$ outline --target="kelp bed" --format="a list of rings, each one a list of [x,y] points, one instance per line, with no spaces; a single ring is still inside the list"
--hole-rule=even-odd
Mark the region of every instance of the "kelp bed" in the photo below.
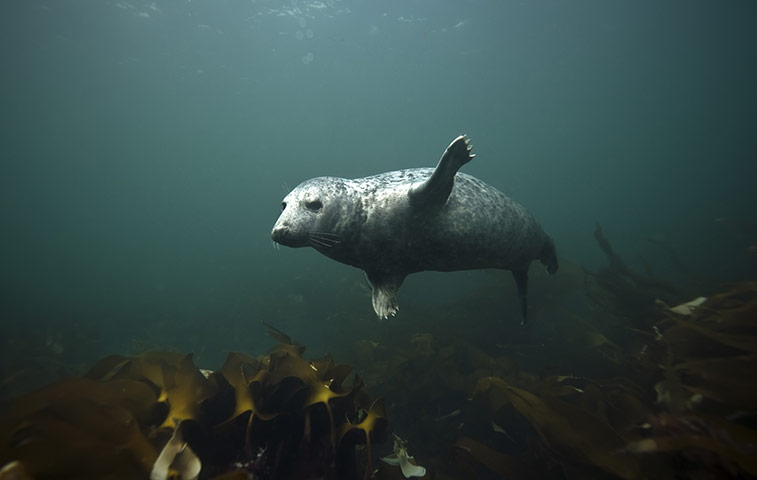
[[[579,290],[587,309],[580,314],[557,306],[538,315],[543,328],[549,327],[536,352],[526,343],[475,342],[449,330],[440,316],[404,329],[440,325],[436,331],[400,332],[396,325],[369,339],[359,339],[340,354],[357,365],[360,376],[351,374],[353,366],[335,363],[331,356],[306,360],[303,349],[280,331],[270,330],[280,344],[258,358],[234,352],[215,373],[198,369],[187,354],[151,352],[131,357],[107,356],[82,376],[71,378],[16,399],[0,418],[0,479],[95,478],[351,479],[356,478],[401,479],[404,473],[439,479],[558,479],[757,478],[757,283],[670,285],[647,273],[634,272],[621,260],[598,228],[594,235],[609,261],[607,267],[594,273],[566,264],[559,291],[550,292],[556,306]],[[393,448],[386,438],[394,432],[394,455],[386,461],[377,460]],[[425,470],[411,468],[412,456]],[[706,299],[694,296],[720,290]],[[365,389],[382,397],[374,401]]]
[[[492,355],[460,340],[440,340],[426,333],[410,340],[418,348],[396,360],[391,379],[381,385],[382,394],[396,402],[388,411],[390,418],[398,420],[418,462],[437,474],[435,478],[579,479],[588,478],[753,478],[757,476],[757,325],[757,283],[739,284],[693,308],[661,309],[649,330],[629,329],[639,347],[631,354],[596,331],[587,336],[586,348],[594,350],[594,359],[608,376],[595,378],[579,374],[569,365],[562,374],[535,375],[522,370],[506,354]]]
[[[227,479],[269,478],[362,478],[361,471],[372,471],[371,442],[384,439],[386,426],[382,399],[373,401],[363,390],[361,378],[354,376],[351,387],[343,384],[353,367],[334,363],[331,356],[310,360],[302,358],[304,348],[293,344],[283,333],[274,332],[284,342],[260,358],[237,353],[230,354],[220,371],[208,372],[196,368],[190,355],[167,352],[149,352],[135,357],[111,356],[102,360],[83,376],[66,380],[16,400],[0,423],[0,458],[5,466],[0,478],[18,480],[35,478],[112,479],[222,478]],[[357,451],[356,446],[369,446]]]
[[[649,274],[635,272],[616,254],[598,226],[595,236],[610,262],[599,272],[581,271],[567,264],[565,274],[575,286],[581,284],[589,308],[580,315],[557,306],[537,320],[551,325],[552,331],[539,332],[539,345],[510,344],[485,347],[483,340],[475,344],[453,337],[425,333],[412,335],[403,350],[372,355],[376,358],[390,357],[385,374],[374,389],[391,401],[387,413],[398,425],[393,429],[408,440],[419,463],[441,478],[575,479],[594,478],[757,478],[757,282],[703,286],[699,279],[691,285],[670,285]],[[699,288],[721,288],[722,292],[671,307],[682,299],[691,300]],[[374,376],[363,369],[368,380]],[[554,303],[568,303],[565,297]]]

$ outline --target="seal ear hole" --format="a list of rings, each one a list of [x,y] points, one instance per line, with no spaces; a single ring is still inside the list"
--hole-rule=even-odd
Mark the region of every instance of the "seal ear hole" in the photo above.
[[[312,211],[317,211],[321,210],[323,206],[322,202],[318,200],[313,200],[315,201],[310,201],[305,204],[306,208]]]

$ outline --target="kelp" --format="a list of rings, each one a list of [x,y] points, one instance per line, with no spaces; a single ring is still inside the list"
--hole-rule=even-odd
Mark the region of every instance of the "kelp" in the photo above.
[[[757,284],[752,281],[731,286],[729,290],[695,302],[689,308],[669,307],[661,302],[657,321],[650,330],[649,343],[639,356],[646,368],[656,373],[658,379],[654,386],[657,396],[657,411],[650,415],[645,425],[647,431],[644,438],[629,442],[627,451],[642,455],[653,455],[682,463],[688,476],[713,475],[725,478],[743,478],[757,475],[757,465],[753,459],[757,457],[757,388],[754,381],[757,375]]]
[[[737,409],[757,409],[757,389],[753,380],[757,365],[757,288],[755,282],[735,286],[729,291],[714,296],[704,302],[689,315],[683,315],[672,309],[662,310],[666,317],[655,326],[659,336],[649,350],[651,356],[656,356],[658,363],[664,365],[664,374],[668,388],[678,388],[689,392],[689,397],[696,395],[717,404],[709,406],[726,412]],[[687,410],[687,405],[671,406],[671,410]]]
[[[699,465],[713,473],[720,469],[723,476],[731,476],[737,478],[742,475],[757,476],[757,432],[720,417],[701,413],[690,412],[683,414],[675,415],[663,413],[651,418],[649,428],[653,429],[655,436],[628,443],[626,451],[639,454],[660,453],[673,453],[685,457],[692,466]]]
[[[630,479],[638,477],[640,469],[638,460],[633,457],[619,451],[626,443],[618,433],[608,425],[587,412],[568,403],[553,397],[538,396],[528,391],[511,386],[501,379],[493,377],[481,379],[473,392],[474,397],[488,395],[493,391],[498,397],[498,401],[490,404],[490,408],[502,407],[505,399],[530,422],[542,440],[561,460],[589,464],[625,479]]]
[[[160,419],[153,416],[157,408],[157,396],[145,385],[131,381],[120,381],[109,384],[83,378],[73,378],[17,400],[0,422],[0,463],[19,461],[32,478],[66,477],[71,478],[139,478],[151,469],[157,455],[138,420],[149,423]]]
[[[731,285],[729,290],[689,303],[682,290],[632,272],[598,231],[599,241],[605,242],[606,253],[614,258],[610,284],[597,275],[589,292],[610,300],[588,318],[554,309],[562,322],[557,329],[559,341],[585,349],[581,356],[602,363],[602,378],[579,373],[582,367],[573,362],[552,368],[552,374],[535,375],[520,370],[514,363],[502,362],[459,339],[449,340],[427,334],[410,336],[413,352],[402,351],[408,346],[398,346],[404,360],[387,372],[385,388],[405,407],[416,406],[411,412],[392,414],[416,421],[414,430],[402,422],[417,445],[424,432],[429,440],[425,453],[451,445],[445,468],[461,478],[643,478],[752,478],[755,474],[753,458],[757,458],[757,388],[753,379],[757,377],[757,283]],[[447,403],[477,377],[470,402]],[[633,309],[613,297],[623,297],[626,288],[637,289]],[[435,418],[428,418],[428,410],[437,412]],[[679,302],[686,308],[669,308]],[[450,430],[458,433],[449,441]],[[603,327],[602,318],[612,319]],[[519,345],[507,345],[510,351]]]
[[[476,478],[478,469],[482,466],[488,472],[495,474],[501,478],[507,478],[513,480],[535,480],[543,477],[546,472],[542,469],[529,464],[514,456],[499,452],[483,443],[468,437],[464,436],[457,439],[452,446],[453,461],[459,469],[465,472],[467,478]]]
[[[153,465],[150,474],[150,479],[162,479],[177,475],[186,480],[194,480],[198,478],[201,471],[202,465],[199,459],[194,453],[186,440],[183,425],[179,424],[174,430],[172,436],[164,446]]]
[[[609,265],[595,272],[587,271],[587,279],[592,279],[593,283],[587,282],[587,293],[594,302],[603,306],[606,310],[620,313],[627,318],[637,322],[646,319],[653,309],[653,305],[649,300],[657,298],[670,303],[686,296],[686,291],[679,286],[663,280],[656,277],[649,272],[643,274],[631,269],[614,249],[604,234],[598,222],[595,228],[594,235],[596,242],[605,255]]]
[[[135,357],[125,359],[98,379],[105,381],[124,379],[141,381],[155,388],[158,392],[158,401],[164,402],[169,406],[169,410],[163,423],[163,427],[175,428],[181,420],[196,418],[200,412],[200,404],[218,393],[218,386],[205,377],[201,371],[195,366],[191,355],[186,355],[174,352],[147,352]],[[105,371],[105,367],[101,365],[95,365],[88,375],[92,379],[97,372]],[[108,365],[112,364],[113,358],[109,357],[105,359]]]
[[[390,453],[373,448],[390,434],[387,417],[426,471],[426,479],[625,478],[752,478],[756,476],[757,414],[757,283],[740,283],[716,294],[709,287],[696,291],[655,278],[651,267],[641,274],[626,264],[598,227],[595,237],[608,258],[608,266],[594,273],[572,268],[567,286],[550,284],[545,291],[560,298],[540,308],[544,320],[502,338],[492,325],[481,325],[468,304],[439,314],[386,329],[385,338],[369,334],[378,327],[354,327],[364,339],[355,342],[351,352],[362,376],[353,375],[351,365],[336,363],[331,355],[306,360],[303,347],[279,329],[268,332],[279,343],[263,356],[231,353],[217,372],[199,371],[189,355],[162,352],[106,357],[82,376],[19,399],[0,421],[0,459],[19,478],[50,478],[54,472],[64,478],[145,478],[157,465],[160,477],[190,478],[201,464],[199,479],[340,478],[403,479],[401,468],[375,460]],[[383,397],[375,400],[364,391],[365,384]],[[585,293],[592,301],[578,304],[578,293]],[[91,420],[82,412],[96,408]],[[464,329],[471,324],[478,337]],[[58,448],[63,438],[74,440]]]
[[[353,367],[335,363],[330,355],[310,360],[301,357],[304,348],[289,341],[258,357],[232,352],[219,372],[198,370],[190,355],[168,352],[149,352],[132,357],[110,356],[93,366],[83,377],[72,378],[17,399],[0,421],[0,464],[10,464],[32,478],[217,478],[259,478],[282,479],[321,476],[325,478],[358,478],[371,472],[370,444],[384,440],[387,422],[381,399],[373,402],[362,389],[363,382],[356,375],[350,387],[344,384]],[[361,467],[356,446],[367,443],[368,462]],[[277,331],[278,340],[289,339]]]
[[[365,479],[373,472],[373,463],[371,451],[372,442],[381,441],[386,430],[387,422],[385,409],[383,399],[378,398],[370,407],[362,419],[355,423],[348,421],[341,426],[338,437],[340,446],[346,438],[351,438],[355,441],[364,442],[366,446],[366,452],[368,456],[367,467],[365,471]]]
[[[559,306],[548,310],[555,320],[545,348],[528,350],[513,340],[501,351],[525,356],[553,350],[568,355],[538,374],[525,371],[505,355],[499,357],[459,338],[450,339],[431,332],[410,334],[390,348],[375,342],[362,341],[361,354],[376,364],[383,362],[383,380],[379,386],[396,406],[389,412],[401,421],[398,427],[417,447],[432,475],[450,474],[458,478],[721,478],[753,478],[757,419],[757,351],[757,283],[734,284],[721,293],[698,292],[631,270],[598,229],[597,239],[610,259],[610,266],[594,274],[588,273],[587,295],[602,302],[599,307],[580,314]],[[428,464],[425,459],[440,451],[450,455]],[[458,396],[467,390],[470,401]]]
[[[30,477],[21,463],[17,461],[13,461],[0,468],[0,480],[32,480],[31,475]]]

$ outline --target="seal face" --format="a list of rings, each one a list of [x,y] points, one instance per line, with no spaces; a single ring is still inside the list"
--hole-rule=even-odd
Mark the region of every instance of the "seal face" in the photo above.
[[[518,288],[524,323],[527,315],[527,274],[531,261],[539,259],[551,274],[557,273],[558,263],[553,242],[528,212],[497,189],[472,176],[457,171],[474,157],[467,137],[461,134],[448,146],[435,168],[417,168],[394,171],[357,179],[318,177],[302,182],[283,199],[281,214],[271,232],[275,242],[291,247],[311,246],[331,259],[363,269],[372,288],[372,303],[377,316],[383,319],[397,313],[396,293],[408,274],[427,270],[450,271],[490,268],[511,270]]]

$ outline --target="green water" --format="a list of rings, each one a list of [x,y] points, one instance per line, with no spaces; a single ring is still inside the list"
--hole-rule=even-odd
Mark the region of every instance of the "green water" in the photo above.
[[[561,257],[595,268],[604,261],[591,235],[597,221],[631,263],[652,265],[660,276],[676,279],[665,254],[645,240],[651,238],[668,243],[693,271],[730,280],[754,278],[756,262],[748,247],[757,243],[754,178],[757,149],[757,5],[750,1],[565,2],[292,0],[288,1],[208,1],[4,0],[0,2],[0,310],[3,340],[34,352],[81,352],[75,358],[83,364],[113,351],[128,353],[143,348],[173,348],[193,352],[212,366],[229,350],[259,351],[270,344],[257,321],[268,320],[318,351],[334,348],[335,337],[350,342],[356,328],[343,332],[344,317],[377,329],[361,272],[328,260],[310,249],[274,251],[269,235],[286,191],[305,179],[322,175],[357,177],[402,168],[434,165],[446,145],[463,131],[471,137],[478,157],[463,169],[498,188],[530,209],[554,239]],[[510,277],[460,273],[419,275],[409,278],[399,295],[403,313],[389,322],[413,323],[412,312],[440,306],[455,294],[487,289],[501,294],[496,307],[504,318],[518,313]]]

